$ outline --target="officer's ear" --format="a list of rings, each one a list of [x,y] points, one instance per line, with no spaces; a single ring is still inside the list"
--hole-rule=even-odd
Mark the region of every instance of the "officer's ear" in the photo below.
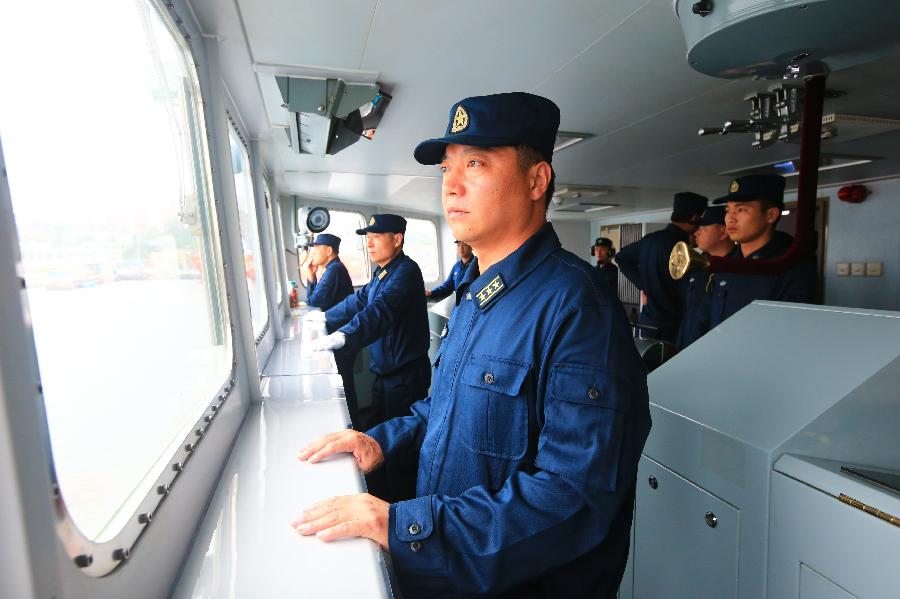
[[[767,224],[771,224],[774,225],[780,219],[781,213],[780,208],[771,206],[765,209],[765,217]]]
[[[545,200],[546,193],[552,177],[552,168],[549,163],[544,160],[532,166],[529,170],[529,180],[531,195],[532,201]]]
[[[403,247],[404,242],[405,234],[401,233],[394,233],[392,236],[392,243],[394,248],[399,248]]]

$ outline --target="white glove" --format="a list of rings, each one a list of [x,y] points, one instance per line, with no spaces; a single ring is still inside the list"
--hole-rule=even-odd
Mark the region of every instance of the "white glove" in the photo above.
[[[315,310],[306,313],[303,317],[303,320],[307,322],[322,323],[326,323],[326,317],[324,312],[319,310]]]
[[[329,335],[313,340],[310,346],[313,351],[332,351],[342,348],[346,343],[346,338],[344,334],[340,332],[336,332]]]

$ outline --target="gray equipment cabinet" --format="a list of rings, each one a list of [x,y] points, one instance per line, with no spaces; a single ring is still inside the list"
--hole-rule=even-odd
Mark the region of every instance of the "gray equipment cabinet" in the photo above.
[[[653,372],[648,379],[653,427],[640,462],[632,551],[619,597],[634,599],[900,597],[900,528],[872,511],[900,516],[900,494],[891,488],[842,471],[841,466],[883,473],[886,480],[900,480],[900,322],[899,313],[756,301]],[[841,499],[842,494],[870,507],[870,513]]]

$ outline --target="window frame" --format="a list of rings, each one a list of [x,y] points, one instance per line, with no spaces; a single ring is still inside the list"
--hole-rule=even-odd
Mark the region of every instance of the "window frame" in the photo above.
[[[429,215],[405,212],[397,212],[396,214],[404,217],[407,221],[416,220],[429,222],[433,227],[435,235],[437,270],[437,278],[433,280],[424,280],[425,286],[435,285],[444,281],[446,277],[443,271],[443,249],[440,242],[440,230],[439,223],[437,218]]]
[[[219,388],[206,403],[198,402],[198,407],[203,406],[202,413],[188,430],[179,447],[164,463],[163,469],[120,530],[107,540],[99,542],[89,538],[80,531],[68,510],[57,479],[40,378],[34,334],[29,329],[24,340],[29,345],[38,383],[37,399],[40,405],[42,427],[38,444],[45,448],[49,464],[50,493],[56,519],[55,532],[68,558],[73,561],[79,573],[70,573],[68,568],[62,568],[59,583],[65,585],[70,576],[87,576],[98,579],[106,588],[115,588],[124,579],[105,576],[127,563],[137,541],[154,521],[152,517],[170,492],[173,484],[185,471],[187,464],[213,424],[220,416],[234,422],[234,415],[224,415],[222,409],[226,401],[240,401],[241,392],[235,385],[238,350],[234,327],[229,278],[224,271],[224,250],[227,245],[227,236],[217,195],[216,167],[213,163],[217,147],[210,134],[214,129],[205,98],[209,92],[208,70],[201,71],[200,62],[191,42],[192,38],[201,39],[194,23],[186,23],[178,14],[178,10],[184,7],[181,2],[164,4],[157,0],[145,0],[144,5],[159,18],[181,52],[192,81],[192,104],[188,118],[193,119],[196,130],[191,141],[196,165],[203,171],[197,181],[204,193],[209,210],[209,217],[216,227],[209,232],[215,240],[213,248],[221,303],[223,310],[223,326],[227,328],[231,354],[231,363]],[[135,580],[152,585],[158,577],[141,574]],[[163,547],[158,540],[148,540],[148,551],[154,546],[157,552]],[[16,250],[21,257],[20,239],[14,238]],[[168,528],[171,533],[174,520],[170,520]],[[0,155],[0,159],[5,169],[6,160]],[[205,480],[201,469],[196,475]],[[170,583],[165,582],[162,588],[167,589]],[[193,505],[188,512],[194,515]],[[201,504],[199,516],[205,508]]]

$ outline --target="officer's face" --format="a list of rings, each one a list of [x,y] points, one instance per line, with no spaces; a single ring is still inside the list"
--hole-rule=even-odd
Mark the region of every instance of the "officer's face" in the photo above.
[[[779,212],[777,208],[771,208],[763,211],[762,205],[758,200],[744,202],[727,202],[725,222],[726,231],[731,240],[740,243],[745,243],[756,239],[763,235],[769,227],[774,225],[777,220]]]
[[[706,252],[710,252],[712,250],[723,241],[729,239],[729,236],[724,225],[714,224],[700,226],[694,235],[697,247]]]
[[[324,264],[327,258],[327,246],[319,245],[314,245],[310,250],[310,261],[312,265],[317,266]]]
[[[371,261],[382,266],[388,262],[399,253],[403,239],[403,235],[398,233],[370,233],[366,233],[367,249]]]
[[[596,245],[595,248],[595,255],[598,261],[606,261],[609,256],[609,250],[607,246]]]
[[[466,243],[461,241],[456,242],[457,249],[457,253],[458,257],[464,261],[467,261],[472,258],[473,254],[472,247]]]
[[[511,147],[487,148],[450,144],[441,163],[442,181],[442,201],[446,219],[457,240],[468,242],[478,253],[486,248],[502,246],[531,227],[538,216],[544,218],[544,192],[549,181],[549,168],[545,162],[525,169],[520,168],[517,150]],[[536,182],[537,178],[547,175],[545,179]]]

